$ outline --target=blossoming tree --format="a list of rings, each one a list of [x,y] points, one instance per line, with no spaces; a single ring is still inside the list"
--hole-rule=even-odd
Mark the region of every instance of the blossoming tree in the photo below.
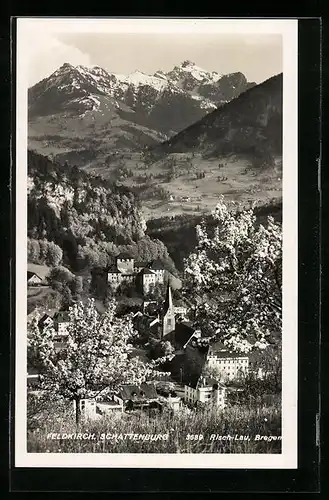
[[[185,261],[185,294],[193,304],[195,311],[195,319],[207,336],[221,339],[234,350],[248,352],[252,347],[249,339],[253,339],[253,346],[261,348],[266,347],[272,334],[280,336],[282,316],[282,234],[281,225],[276,223],[272,217],[268,217],[267,225],[257,225],[254,209],[235,211],[229,210],[222,197],[209,222],[203,221],[197,228],[197,245],[195,250]]]
[[[59,335],[51,324],[41,329],[38,325],[40,317],[36,314],[29,328],[28,341],[28,359],[40,373],[41,387],[50,393],[54,391],[64,397],[76,401],[76,423],[80,422],[80,407],[79,402],[82,398],[100,396],[117,389],[124,383],[139,384],[157,374],[151,364],[144,363],[137,357],[131,357],[132,346],[131,342],[135,334],[130,316],[115,317],[116,305],[114,299],[109,303],[105,313],[101,314],[97,311],[94,300],[90,299],[85,303],[81,302],[77,303],[70,308],[67,335],[60,348],[56,344]]]

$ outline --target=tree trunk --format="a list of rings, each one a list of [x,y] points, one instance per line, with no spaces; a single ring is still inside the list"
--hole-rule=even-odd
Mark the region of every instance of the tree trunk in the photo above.
[[[80,402],[80,398],[75,398],[76,408],[76,426],[79,427],[81,420],[81,415]]]

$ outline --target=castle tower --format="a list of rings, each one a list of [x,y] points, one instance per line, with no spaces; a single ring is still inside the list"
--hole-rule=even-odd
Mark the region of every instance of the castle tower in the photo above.
[[[172,298],[172,293],[170,285],[168,284],[167,292],[166,297],[164,304],[163,310],[162,327],[162,338],[163,338],[169,333],[175,330],[175,315],[173,303]]]
[[[134,260],[132,256],[130,254],[126,253],[120,253],[116,258],[117,269],[123,274],[133,274],[134,270]]]

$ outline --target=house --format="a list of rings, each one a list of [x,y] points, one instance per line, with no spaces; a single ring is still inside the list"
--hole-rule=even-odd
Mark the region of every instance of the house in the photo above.
[[[123,402],[124,408],[128,410],[135,409],[141,409],[145,408],[158,407],[159,397],[157,393],[156,388],[154,384],[147,383],[143,383],[139,386],[131,384],[123,385],[118,395]]]
[[[143,314],[154,315],[156,315],[158,311],[159,308],[158,303],[156,300],[151,300],[153,301],[144,301],[143,304]]]
[[[82,398],[79,402],[80,411],[82,419],[96,420],[102,417],[113,413],[114,412],[123,413],[123,402],[121,398],[113,394],[103,401],[98,401],[94,398]],[[76,403],[77,402],[73,401],[73,407],[74,413],[76,410]]]
[[[69,314],[68,311],[59,311],[57,312],[56,312],[53,318],[55,328],[58,333],[59,336],[66,336],[68,333],[69,318]]]
[[[47,285],[47,277],[50,269],[46,266],[36,264],[28,263],[27,266],[27,285],[30,286],[38,286]]]
[[[52,316],[50,314],[46,313],[44,313],[42,317],[40,319],[38,323],[39,328],[42,329],[48,326],[49,326],[53,325],[54,321]]]
[[[27,285],[30,286],[40,286],[44,284],[43,278],[34,272],[30,271],[27,271]]]
[[[217,367],[222,374],[223,379],[230,381],[246,376],[249,370],[249,358],[247,355],[238,353],[230,350],[220,341],[219,341],[210,346],[207,354],[206,363],[210,367]]]
[[[188,384],[185,384],[184,391],[184,401],[188,404],[193,406],[199,403],[210,404],[215,406],[219,408],[224,408],[226,399],[226,389],[224,385],[219,382],[215,379],[210,377],[200,376]]]
[[[169,410],[173,413],[175,413],[179,411],[182,407],[182,400],[180,397],[176,396],[169,395],[167,398],[161,397],[159,403],[161,412],[162,411],[166,409]]]

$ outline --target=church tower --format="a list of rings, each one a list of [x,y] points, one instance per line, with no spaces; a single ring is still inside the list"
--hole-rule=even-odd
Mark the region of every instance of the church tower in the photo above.
[[[173,303],[172,298],[172,293],[170,285],[168,284],[167,292],[166,297],[164,304],[163,310],[162,327],[162,338],[163,338],[169,333],[175,330],[175,315]]]

